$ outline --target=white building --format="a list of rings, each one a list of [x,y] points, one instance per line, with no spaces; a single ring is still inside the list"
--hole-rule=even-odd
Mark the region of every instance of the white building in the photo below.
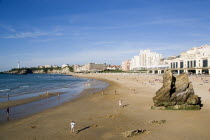
[[[74,72],[93,72],[102,71],[106,69],[107,68],[106,64],[99,64],[93,63],[89,63],[81,66],[79,65],[74,65]]]
[[[106,69],[109,70],[120,70],[121,66],[113,65],[108,65]]]
[[[70,66],[68,64],[64,64],[60,67],[64,68]]]
[[[191,49],[185,52],[181,53],[180,57],[175,59],[169,60],[170,69],[175,73],[182,74],[180,73],[186,72],[184,73],[202,74],[210,74],[210,46],[206,45],[205,46],[197,47]]]
[[[162,55],[155,52],[151,52],[148,48],[148,50],[144,50],[140,51],[139,55],[137,56],[135,56],[131,59],[130,64],[130,70],[136,70],[147,69],[152,66],[157,65],[159,65],[161,58],[162,60]]]
[[[126,60],[122,62],[122,70],[125,71],[129,71],[130,69],[130,62],[132,61],[128,60]]]
[[[52,65],[46,65],[43,67],[48,68],[52,68]]]
[[[56,65],[53,65],[53,68],[58,68],[60,66]]]

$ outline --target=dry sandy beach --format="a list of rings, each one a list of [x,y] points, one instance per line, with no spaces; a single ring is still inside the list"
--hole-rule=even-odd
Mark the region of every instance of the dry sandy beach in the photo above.
[[[146,140],[178,140],[176,139],[185,140],[206,140],[210,139],[209,129],[210,131],[210,93],[208,90],[210,87],[210,83],[203,83],[200,77],[190,77],[194,88],[195,94],[199,95],[201,98],[203,106],[201,110],[197,111],[183,111],[161,110],[151,110],[150,108],[153,104],[152,98],[155,96],[155,93],[162,85],[161,81],[163,76],[151,75],[125,74],[79,74],[75,76],[99,79],[109,82],[110,86],[104,91],[104,95],[100,92],[92,94],[86,94],[72,101],[25,118],[18,120],[5,123],[0,125],[0,139],[3,140],[59,140],[90,140],[111,139],[115,140],[126,139],[131,139],[135,140],[139,139]],[[135,129],[145,129],[146,133],[129,138],[122,137],[121,132],[122,132]],[[69,124],[73,119],[76,124],[76,130],[80,132],[77,134],[71,134]],[[144,124],[151,120],[166,120],[166,123],[160,125],[156,124]],[[120,108],[118,105],[118,100],[122,100],[122,102],[125,107]],[[210,82],[210,76],[205,78]]]

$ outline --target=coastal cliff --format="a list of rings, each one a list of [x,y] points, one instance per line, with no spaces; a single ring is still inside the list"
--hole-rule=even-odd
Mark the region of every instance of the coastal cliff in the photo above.
[[[66,67],[64,68],[25,68],[17,69],[13,69],[9,71],[3,72],[3,74],[15,74],[19,75],[30,74],[71,74],[73,71],[71,67]]]
[[[66,68],[56,69],[46,69],[48,70],[43,69],[39,70],[33,70],[33,73],[36,74],[47,74],[45,73],[50,74],[71,74],[73,71],[70,70],[69,67],[64,67]]]
[[[3,74],[15,74],[20,75],[29,74],[33,73],[31,69],[14,69],[9,71],[3,72],[1,73]]]

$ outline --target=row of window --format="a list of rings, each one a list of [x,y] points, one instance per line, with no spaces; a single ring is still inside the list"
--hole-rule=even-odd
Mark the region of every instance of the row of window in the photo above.
[[[172,62],[171,64],[171,68],[184,68],[184,64],[184,63],[182,60],[181,62]],[[195,68],[196,66],[196,60],[192,60],[194,61],[187,61],[187,66],[185,66],[187,68]],[[205,59],[203,61],[203,66],[201,67],[208,67],[208,61],[209,60]],[[177,64],[179,63],[179,65]],[[200,64],[199,65],[200,67]]]
[[[196,60],[192,61],[187,61],[187,68],[192,68],[196,67]]]

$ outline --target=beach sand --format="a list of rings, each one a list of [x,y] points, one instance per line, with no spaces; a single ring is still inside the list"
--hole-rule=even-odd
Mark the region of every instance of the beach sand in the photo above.
[[[210,83],[203,83],[200,77],[190,77],[196,94],[200,96],[204,105],[201,110],[195,111],[150,110],[150,108],[153,104],[152,98],[155,96],[155,92],[162,86],[161,80],[162,76],[152,75],[124,74],[79,74],[75,76],[99,79],[109,82],[110,86],[103,92],[99,92],[92,94],[86,94],[70,102],[65,103],[61,105],[22,119],[9,122],[0,125],[0,140],[7,140],[65,140],[69,139],[76,140],[96,140],[105,139],[103,140],[111,139],[115,140],[128,139],[121,136],[121,133],[125,131],[136,129],[144,129],[147,131],[140,135],[129,138],[135,140],[139,139],[146,140],[173,140],[177,139],[186,140],[206,140],[210,139],[209,131],[210,129],[210,93],[208,90],[210,87]],[[73,120],[76,124],[75,130],[79,132],[78,134],[71,134],[69,124]],[[144,124],[151,120],[166,120],[166,123],[160,125],[156,124]],[[119,107],[118,102],[120,99],[125,107]],[[205,78],[210,81],[209,77]]]

